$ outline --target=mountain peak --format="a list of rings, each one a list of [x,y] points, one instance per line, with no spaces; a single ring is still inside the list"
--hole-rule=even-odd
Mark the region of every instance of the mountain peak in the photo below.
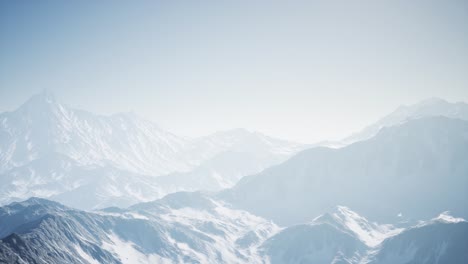
[[[216,132],[215,135],[232,136],[244,136],[252,134],[253,133],[244,128],[235,128],[227,130]]]
[[[26,207],[28,206],[37,205],[46,205],[59,207],[63,207],[61,204],[53,201],[42,198],[36,197],[30,197],[32,198],[28,198],[28,199],[21,202],[16,202]]]
[[[451,215],[449,211],[446,211],[442,213],[437,217],[433,219],[432,220],[436,222],[451,223],[467,222],[466,221],[466,220],[462,218],[458,218]]]
[[[428,105],[441,104],[441,103],[445,104],[450,103],[444,99],[436,97],[431,97],[426,99],[425,99],[416,104],[417,105]]]
[[[390,225],[380,225],[369,221],[364,217],[360,216],[359,214],[344,206],[335,206],[328,212],[316,218],[312,221],[312,224],[326,224],[331,225],[343,231],[352,233],[369,247],[374,247],[380,244],[385,239],[399,233],[404,229],[394,227]]]
[[[57,101],[54,93],[51,91],[45,89],[38,93],[32,96],[30,100],[39,101],[46,103],[52,104],[53,103],[57,103]]]
[[[441,116],[454,119],[468,120],[468,103],[462,102],[452,103],[440,98],[432,97],[410,105],[402,105],[392,112],[371,125],[366,127],[361,131],[350,136],[341,141],[345,144],[347,144],[368,139],[376,135],[382,128],[400,125],[410,120],[419,118]]]
[[[416,109],[421,108],[432,107],[438,105],[450,105],[451,103],[444,99],[437,97],[431,97],[427,98],[412,104],[404,104],[399,106],[394,112],[396,112],[406,109]]]
[[[316,223],[343,224],[348,219],[364,219],[364,218],[360,216],[360,215],[348,208],[347,207],[338,205],[333,207],[328,210],[323,214],[315,218],[312,222]]]
[[[438,97],[431,97],[427,98],[418,103],[420,105],[427,105],[444,104],[449,104],[451,103],[446,100]]]
[[[33,208],[42,208],[44,213],[45,212],[58,211],[66,210],[68,208],[67,207],[57,202],[41,198],[36,197],[32,197],[25,200],[11,203],[3,208],[12,213],[13,212],[18,212],[22,211],[26,208],[32,208],[32,210],[36,210]]]
[[[52,92],[47,90],[43,90],[43,91],[34,95],[27,100],[20,108],[21,109],[25,109],[23,108],[29,109],[36,110],[48,108],[54,108],[60,105],[55,96]]]

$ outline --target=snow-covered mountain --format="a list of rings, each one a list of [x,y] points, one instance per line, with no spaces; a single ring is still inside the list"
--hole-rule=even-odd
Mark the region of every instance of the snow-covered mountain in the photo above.
[[[96,115],[89,112],[70,108],[56,101],[53,95],[45,92],[32,97],[18,109],[12,112],[8,112],[0,114],[0,150],[0,172],[23,165],[45,154],[60,153],[83,165],[105,164],[121,169],[137,173],[156,176],[170,173],[187,171],[207,160],[225,151],[232,151],[252,153],[258,156],[273,155],[279,160],[283,157],[287,157],[305,146],[275,139],[256,133],[249,132],[242,129],[216,133],[205,137],[193,139],[177,136],[159,127],[153,123],[145,120],[132,113],[122,113],[109,116]]]
[[[427,221],[421,221],[416,225],[403,228],[388,224],[371,223],[365,218],[345,207],[339,205],[335,210],[320,216],[309,223],[290,226],[275,234],[263,243],[259,250],[271,263],[344,263],[348,264],[357,263],[371,263],[375,264],[394,263],[465,263],[468,256],[466,252],[468,228],[468,223],[464,219],[456,218],[446,215]]]
[[[76,208],[91,209],[118,205],[126,206],[143,201],[153,200],[165,194],[165,190],[158,186],[152,177],[120,170],[110,166],[82,166],[75,161],[61,154],[52,154],[32,161],[25,165],[10,170],[6,173],[0,175],[0,202],[5,203],[22,200],[28,197],[47,197]]]
[[[468,222],[462,219],[444,215],[443,216],[410,228],[398,235],[385,240],[376,250],[371,251],[361,263],[378,264],[407,263],[419,263],[424,264],[441,263],[466,263],[468,260],[468,238]]]
[[[58,102],[51,94],[45,92],[34,96],[15,111],[0,114],[0,204],[35,196],[49,198],[73,206],[84,209],[98,208],[104,206],[126,206],[133,203],[153,200],[169,193],[180,191],[210,190],[215,191],[232,186],[243,176],[259,172],[272,165],[280,163],[307,146],[273,138],[258,133],[240,129],[222,132],[199,138],[188,138],[175,135],[132,113],[126,113],[104,116],[68,107]],[[80,198],[87,193],[85,200]]]
[[[0,154],[0,168],[2,172],[22,165],[48,154],[59,153],[72,159],[81,165],[109,165],[120,169],[143,174],[158,175],[176,170],[187,170],[199,162],[195,157],[191,159],[183,158],[183,149],[190,142],[186,139],[176,136],[160,128],[154,124],[128,113],[105,116],[95,115],[86,111],[76,110],[65,106],[55,100],[54,96],[47,93],[42,93],[34,96],[16,110],[12,112],[7,112],[0,115]]]
[[[270,222],[243,211],[233,210],[221,203],[196,193],[179,193],[156,202],[138,205],[127,209],[113,209],[92,213],[75,210],[50,201],[35,198],[19,203],[13,203],[0,209],[0,262],[13,263],[247,263],[261,263],[255,248],[266,238],[279,229]],[[190,201],[189,206],[183,201]]]
[[[363,217],[343,206],[337,206],[327,212],[317,217],[312,222],[290,226],[282,230],[264,242],[260,248],[260,252],[267,257],[271,263],[358,263],[365,256],[368,249],[377,245],[386,238],[390,236],[391,230],[399,230],[390,225],[379,225],[375,223],[370,223]]]
[[[273,223],[244,211],[234,209],[228,204],[201,193],[182,193],[170,194],[161,200],[134,205],[128,208],[109,208],[95,212],[85,212],[69,208],[51,201],[35,198],[20,203],[16,202],[0,208],[0,262],[13,263],[375,263],[465,263],[467,241],[468,223],[463,219],[453,217],[445,213],[434,219],[405,228],[398,228],[390,224],[383,225],[372,223],[347,207],[339,206],[307,223],[280,228]]]
[[[256,175],[245,177],[233,188],[219,195],[244,209],[284,225],[309,221],[317,215],[338,204],[346,204],[374,220],[391,221],[400,213],[409,218],[425,219],[441,211],[449,210],[456,214],[466,218],[468,214],[468,171],[468,121],[438,117],[431,117],[412,120],[401,125],[383,129],[375,137],[339,149],[321,148],[314,148],[303,151],[282,164],[270,168]]]
[[[194,153],[214,153],[207,156],[210,157],[188,172],[175,172],[158,178],[158,183],[164,186],[168,185],[186,191],[204,190],[215,191],[234,186],[243,176],[250,175],[260,171],[273,165],[281,163],[294,154],[307,147],[306,145],[302,145],[269,137],[257,132],[250,132],[244,129],[236,129],[228,131],[220,132],[204,137],[198,139],[194,145],[193,150]]]
[[[384,240],[392,236],[399,234],[404,228],[391,225],[384,225],[369,221],[355,212],[344,206],[336,206],[334,209],[321,215],[313,220],[311,224],[328,224],[340,230],[351,234],[369,247],[374,247],[380,244]]]
[[[290,264],[301,263],[357,263],[366,252],[366,248],[364,244],[351,234],[342,231],[331,225],[325,224],[302,224],[289,227],[267,240],[259,250],[272,264],[286,263]]]
[[[438,100],[431,100],[414,106],[401,108],[353,141],[360,141],[341,148],[316,147],[304,150],[307,146],[277,139],[242,129],[236,129],[198,138],[189,138],[177,136],[133,114],[98,115],[61,105],[50,95],[46,93],[35,96],[15,111],[0,114],[0,204],[10,204],[0,208],[0,263],[326,263],[467,263],[468,209],[468,120],[464,104],[451,104]],[[33,196],[46,197],[59,203],[38,198],[24,199]],[[207,190],[211,192],[179,192],[182,190]],[[235,185],[231,189],[215,192]]]
[[[350,136],[344,139],[340,142],[335,142],[334,145],[345,145],[359,141],[368,139],[376,135],[382,128],[396,126],[413,119],[428,117],[434,117],[441,116],[456,119],[468,120],[468,104],[463,102],[451,103],[445,100],[438,98],[431,98],[412,105],[403,105],[401,106],[391,113],[382,118],[376,122],[368,126],[361,131]],[[333,145],[331,142],[329,145]]]

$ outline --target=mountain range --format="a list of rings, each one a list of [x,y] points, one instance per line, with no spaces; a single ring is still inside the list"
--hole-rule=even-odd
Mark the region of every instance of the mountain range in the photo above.
[[[468,104],[461,102],[451,103],[445,100],[438,98],[430,98],[412,105],[403,105],[397,108],[396,110],[380,119],[376,122],[366,127],[360,131],[349,136],[336,143],[341,146],[368,139],[376,135],[382,128],[400,125],[410,120],[428,117],[434,117],[441,116],[454,119],[468,120]]]
[[[320,147],[304,150],[282,164],[269,168],[258,174],[245,177],[233,188],[222,192],[220,196],[241,208],[246,209],[258,215],[271,219],[280,224],[288,225],[303,222],[338,204],[344,204],[355,209],[374,220],[388,221],[400,214],[417,219],[425,219],[447,209],[463,217],[468,217],[468,166],[466,159],[468,155],[468,121],[443,117],[428,117],[409,121],[401,125],[382,129],[375,137],[337,149]]]
[[[198,138],[188,138],[175,135],[136,115],[128,113],[105,116],[71,108],[59,103],[51,94],[43,93],[33,97],[15,111],[0,114],[0,204],[0,263],[374,263],[467,263],[468,259],[468,162],[468,104],[432,99],[410,106],[403,106],[370,126],[336,144],[334,148],[296,143],[277,139],[243,129],[236,129]]]
[[[86,209],[100,208],[110,206],[126,206],[139,202],[153,200],[177,191],[209,190],[214,191],[233,186],[243,176],[259,172],[265,168],[283,161],[307,146],[305,145],[272,138],[257,132],[250,132],[244,129],[236,129],[198,138],[188,138],[175,135],[132,113],[126,113],[104,116],[68,107],[58,102],[52,94],[45,92],[34,96],[15,111],[0,114],[0,204],[21,200],[35,196],[52,199],[77,208]]]
[[[370,222],[365,218],[345,207],[339,206],[307,223],[281,228],[271,222],[242,210],[233,209],[230,205],[200,193],[175,193],[157,201],[135,205],[126,209],[113,208],[92,212],[85,212],[69,208],[51,201],[35,198],[1,207],[0,212],[0,260],[9,263],[463,263],[468,258],[467,247],[468,223],[464,219],[452,217],[446,213],[427,221],[421,221],[414,225],[406,223],[406,227],[398,227],[390,224],[382,225]]]

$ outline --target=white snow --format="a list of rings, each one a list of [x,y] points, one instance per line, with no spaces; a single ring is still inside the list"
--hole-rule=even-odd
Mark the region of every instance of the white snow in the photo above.
[[[157,199],[169,193],[180,191],[209,190],[230,187],[244,176],[256,173],[265,168],[280,163],[307,146],[273,138],[261,134],[240,129],[222,132],[199,138],[189,138],[176,135],[147,120],[143,119],[132,113],[123,113],[105,116],[71,108],[59,103],[51,94],[39,94],[34,96],[15,111],[0,113],[0,134],[8,135],[0,143],[0,178],[4,179],[0,188],[0,204],[8,202],[11,198],[26,199],[32,195],[52,199],[59,197],[58,201],[71,206],[86,210],[93,209],[97,206],[127,206],[134,203]],[[154,181],[154,177],[177,173],[188,173],[202,166],[214,170],[208,181],[203,181],[204,173],[189,175],[183,181],[185,186],[179,186],[177,180],[164,184]],[[249,166],[217,160],[214,158],[227,152],[235,152],[244,153],[252,158]],[[78,203],[81,197],[72,197],[67,195],[81,196],[81,190],[87,188],[88,193],[92,188],[89,199],[94,195],[100,199],[83,204]],[[92,171],[101,170],[99,179],[108,177],[99,181]],[[111,177],[116,170],[120,172],[120,177]]]
[[[103,249],[110,251],[122,261],[122,263],[130,264],[159,263],[174,263],[170,259],[164,258],[156,254],[148,254],[146,255],[136,249],[136,245],[130,242],[124,241],[114,234],[109,234],[108,239],[109,239],[108,243],[106,240],[102,245]]]
[[[332,218],[331,222],[323,215],[316,218],[312,221],[312,224],[321,223],[326,222],[333,225],[338,225],[338,226],[350,231],[354,234],[369,247],[375,247],[379,245],[385,239],[398,234],[405,230],[402,228],[396,228],[392,225],[386,224],[379,224],[369,221],[355,212],[344,206],[337,206],[335,211],[329,214]]]
[[[448,223],[453,223],[466,222],[466,220],[462,218],[458,218],[451,216],[449,211],[446,211],[442,213],[437,217],[432,220],[434,221],[438,221]]]
[[[80,246],[79,245],[75,245],[74,247],[79,256],[81,257],[88,262],[90,263],[88,264],[99,264],[99,262],[91,256],[82,250]]]

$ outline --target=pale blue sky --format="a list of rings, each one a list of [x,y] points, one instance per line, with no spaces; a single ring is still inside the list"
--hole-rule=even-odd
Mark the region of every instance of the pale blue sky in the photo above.
[[[178,134],[197,136],[228,128],[242,127],[293,140],[312,143],[316,141],[343,137],[374,121],[399,105],[413,103],[429,97],[440,97],[452,101],[468,101],[468,1],[393,0],[382,1],[93,1],[0,1],[0,111],[12,110],[33,94],[45,89],[53,91],[58,99],[72,106],[104,114],[131,110]]]

